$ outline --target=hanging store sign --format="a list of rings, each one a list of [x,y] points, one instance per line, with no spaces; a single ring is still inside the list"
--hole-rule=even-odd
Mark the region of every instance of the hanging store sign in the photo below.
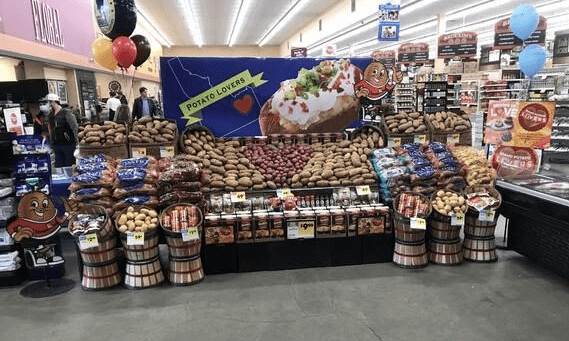
[[[565,64],[569,63],[569,30],[561,31],[555,33],[554,47],[553,54],[553,64]]]
[[[303,47],[294,47],[292,48],[291,49],[291,56],[292,58],[307,57],[307,48]]]
[[[527,40],[523,41],[514,35],[510,27],[510,18],[506,18],[502,19],[495,24],[495,30],[494,47],[497,49],[511,49],[515,46],[521,46],[525,43],[527,45],[534,44],[545,45],[547,24],[547,18],[540,16],[538,27]]]
[[[429,57],[429,44],[425,43],[408,43],[400,45],[398,52],[398,63],[410,63],[414,62],[419,63],[428,61]]]
[[[513,121],[513,127],[511,131],[511,141],[504,141],[503,145],[519,147],[526,147],[536,149],[546,149],[550,146],[552,127],[554,119],[555,109],[555,102],[519,102],[518,107],[517,114]]]
[[[477,52],[478,34],[474,32],[461,32],[457,33],[445,34],[438,37],[438,58],[449,59],[453,57],[470,57],[475,56]]]
[[[385,67],[392,68],[395,66],[396,58],[396,54],[395,50],[388,50],[380,51],[382,50],[378,50],[373,52],[372,52],[371,56],[374,61],[377,61],[382,63]]]
[[[400,25],[399,13],[400,11],[400,1],[390,1],[379,5],[379,17],[378,40],[381,41],[399,41]]]

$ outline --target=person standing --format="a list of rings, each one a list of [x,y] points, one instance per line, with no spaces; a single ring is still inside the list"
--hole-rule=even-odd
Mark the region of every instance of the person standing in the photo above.
[[[116,111],[115,122],[120,123],[131,123],[130,112],[128,105],[120,105]]]
[[[122,90],[118,90],[117,92],[117,96],[121,103],[121,104],[126,105],[128,105],[128,101],[126,97],[123,93]]]
[[[110,92],[109,94],[110,96],[106,103],[107,108],[109,112],[109,115],[108,120],[110,121],[114,121],[115,114],[117,109],[121,104],[120,100],[115,92]]]
[[[135,99],[134,101],[132,113],[132,119],[137,120],[143,117],[154,117],[156,113],[156,107],[154,102],[148,96],[148,91],[146,87],[141,87],[139,90],[141,96]]]
[[[76,145],[78,129],[77,119],[71,110],[67,108],[62,108],[59,97],[54,94],[49,94],[40,100],[40,109],[42,113],[48,117],[48,126],[51,146],[55,152],[55,167],[64,167],[71,166],[75,163],[74,153]]]

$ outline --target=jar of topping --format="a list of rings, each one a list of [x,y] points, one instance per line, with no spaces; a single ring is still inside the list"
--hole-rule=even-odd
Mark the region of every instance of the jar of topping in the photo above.
[[[346,220],[345,211],[342,209],[333,209],[335,210],[331,210],[332,222],[332,227],[331,225],[332,233],[337,234],[345,234],[346,232]]]
[[[326,210],[320,210],[315,212],[317,221],[316,226],[316,230],[318,234],[321,234],[330,233],[331,225],[331,220],[330,211]]]

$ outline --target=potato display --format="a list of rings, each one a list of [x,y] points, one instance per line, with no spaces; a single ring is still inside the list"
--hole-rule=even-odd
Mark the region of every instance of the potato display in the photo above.
[[[149,117],[144,117],[134,123],[128,137],[130,143],[167,143],[175,140],[177,133],[177,128],[176,123],[166,120],[160,120]]]
[[[107,121],[102,124],[90,124],[79,126],[78,138],[81,145],[92,146],[108,146],[118,144],[123,144],[127,142],[126,135],[126,125],[110,121]]]
[[[314,153],[300,173],[293,176],[291,180],[291,188],[312,187],[343,186],[355,185],[375,184],[377,175],[367,156],[371,151],[373,147],[368,144],[367,138],[364,140],[365,133],[359,139],[357,138],[353,141],[346,140],[334,142],[322,143],[316,143],[312,145]]]
[[[471,128],[471,125],[468,114],[459,114],[452,112],[446,112],[442,111],[444,112],[440,112],[429,114],[425,114],[425,118],[432,126],[435,132],[459,132]]]
[[[152,209],[142,208],[136,208],[131,206],[127,208],[127,211],[119,216],[116,221],[116,226],[118,230],[122,233],[133,232],[149,232],[156,228],[158,221],[158,215],[156,211]]]
[[[364,126],[354,132],[352,140],[354,143],[362,145],[363,151],[365,154],[369,156],[373,150],[383,147],[385,142],[381,134],[372,127]]]
[[[440,190],[435,193],[432,202],[433,208],[442,215],[449,216],[453,214],[460,213],[466,213],[467,209],[466,199],[461,195],[460,195],[455,192],[449,191]]]
[[[455,157],[466,172],[465,180],[469,186],[493,184],[496,177],[496,173],[494,169],[490,167],[487,160],[479,152],[479,151],[472,147],[463,146],[454,148],[452,152]]]
[[[423,133],[427,132],[427,128],[422,114],[417,112],[412,113],[401,113],[394,115],[385,116],[385,126],[388,133],[393,134],[406,134]]]

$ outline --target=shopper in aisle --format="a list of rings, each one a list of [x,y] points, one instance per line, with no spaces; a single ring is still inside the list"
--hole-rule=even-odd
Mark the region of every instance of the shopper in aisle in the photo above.
[[[129,105],[120,105],[116,111],[115,122],[120,123],[130,123],[131,121],[130,110],[128,106]]]
[[[121,104],[121,102],[117,95],[118,94],[114,92],[110,92],[109,94],[110,96],[106,103],[107,108],[109,113],[108,120],[110,121],[114,121],[115,114],[117,109]]]
[[[120,100],[121,104],[126,105],[128,104],[128,101],[126,97],[123,93],[122,90],[118,90],[117,93],[117,98]]]
[[[133,105],[132,115],[133,121],[147,116],[154,117],[156,113],[156,107],[154,102],[148,96],[148,90],[146,87],[142,87],[139,89],[140,97],[136,98]]]
[[[44,116],[48,114],[48,125],[50,141],[56,157],[55,164],[56,167],[64,167],[73,165],[75,161],[74,154],[76,143],[76,139],[78,131],[78,126],[76,118],[72,111],[67,108],[62,108],[59,97],[54,94],[49,94],[40,100],[40,109]]]

